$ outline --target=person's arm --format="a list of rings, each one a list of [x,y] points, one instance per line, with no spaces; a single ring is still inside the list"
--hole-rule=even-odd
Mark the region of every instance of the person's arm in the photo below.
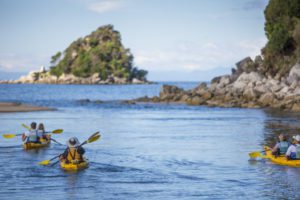
[[[78,154],[83,155],[85,152],[84,148],[80,147],[77,149]]]
[[[277,143],[272,149],[272,153],[276,153],[277,152],[279,147],[279,143]]]
[[[25,141],[27,137],[24,132],[22,135],[22,141]]]
[[[60,157],[60,159],[66,159],[68,155],[69,149],[68,147]]]
[[[285,156],[287,156],[285,157],[289,159],[292,151],[292,146],[290,146],[287,151]]]

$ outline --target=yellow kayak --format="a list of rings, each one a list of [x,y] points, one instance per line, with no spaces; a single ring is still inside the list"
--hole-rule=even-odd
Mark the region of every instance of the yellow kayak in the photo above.
[[[276,156],[272,155],[272,153],[270,147],[266,146],[264,148],[266,153],[266,157],[274,163],[280,165],[288,166],[293,167],[300,167],[300,160],[288,160],[284,155],[280,156]]]
[[[65,161],[61,161],[60,166],[61,164],[61,168],[67,171],[76,171],[81,170],[87,168],[88,168],[89,164],[88,160],[86,159],[84,159],[84,161],[78,163],[72,162],[74,163],[66,163]]]
[[[47,140],[41,139],[40,143],[35,143],[31,142],[25,143],[24,142],[23,147],[25,150],[36,149],[37,149],[49,146],[51,142],[51,140]]]

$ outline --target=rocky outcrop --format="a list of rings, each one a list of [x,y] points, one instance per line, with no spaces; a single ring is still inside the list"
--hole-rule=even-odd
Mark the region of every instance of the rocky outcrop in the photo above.
[[[232,74],[217,77],[212,80],[210,84],[201,83],[195,88],[191,90],[184,90],[175,86],[165,85],[163,86],[159,95],[151,98],[145,97],[137,99],[136,101],[145,102],[178,103],[185,103],[189,105],[201,105],[227,107],[261,108],[275,108],[300,112],[300,66],[299,62],[292,67],[288,77],[284,77],[278,80],[278,78],[265,75],[258,67],[264,62],[261,57],[257,56],[254,62],[249,58],[244,59],[236,64],[237,65],[237,69],[232,70]]]
[[[16,80],[8,80],[0,81],[0,84],[20,84],[24,83],[33,84],[37,83],[38,84],[145,84],[149,83],[148,81],[135,78],[131,80],[125,78],[121,78],[113,76],[108,76],[108,78],[104,80],[102,80],[98,72],[89,77],[84,78],[80,77],[76,77],[75,75],[71,74],[62,74],[61,76],[57,77],[53,75],[52,75],[47,71],[40,72],[38,71],[33,71],[28,74],[29,75],[23,76]]]

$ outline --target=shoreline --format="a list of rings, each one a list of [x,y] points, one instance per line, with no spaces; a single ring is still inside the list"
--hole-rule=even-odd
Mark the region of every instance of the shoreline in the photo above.
[[[36,106],[32,105],[19,103],[7,102],[0,102],[0,113],[9,113],[22,112],[26,112],[43,111],[53,111],[57,109],[46,107],[40,106]]]

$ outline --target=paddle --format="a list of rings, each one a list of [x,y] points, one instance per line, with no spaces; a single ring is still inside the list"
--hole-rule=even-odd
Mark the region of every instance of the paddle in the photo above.
[[[269,158],[266,156],[261,154],[261,152],[252,152],[250,153],[249,154],[250,158],[252,159],[256,159],[257,157],[262,158]]]
[[[3,137],[7,139],[9,139],[13,138],[17,136],[21,136],[23,134],[3,134]]]
[[[60,145],[64,145],[63,144],[59,142],[52,138],[51,139],[52,141]]]
[[[17,136],[21,136],[23,134],[3,134],[3,137],[7,139],[9,139],[13,138]],[[46,133],[59,134],[63,132],[63,129],[58,129],[54,130],[50,132],[46,132]]]
[[[101,136],[99,132],[97,132],[92,135],[85,141],[81,144],[80,143],[79,147],[84,145],[90,143],[97,141]],[[49,160],[45,160],[38,163],[40,165],[47,165],[53,160],[61,156],[63,154],[59,154],[61,155],[56,156],[53,158]],[[56,162],[57,163],[54,163],[50,166],[52,166],[54,165],[59,162]]]

